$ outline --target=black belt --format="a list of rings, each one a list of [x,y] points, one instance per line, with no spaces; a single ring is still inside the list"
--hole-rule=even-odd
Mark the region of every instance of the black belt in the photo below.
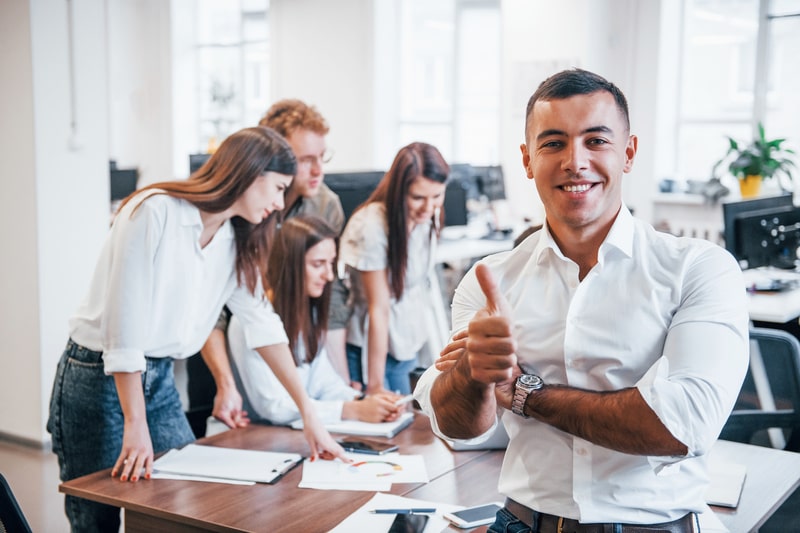
[[[699,533],[695,513],[689,513],[683,517],[670,522],[654,524],[581,523],[576,520],[537,512],[507,497],[505,504],[505,509],[537,533],[613,533],[618,530],[624,533]]]

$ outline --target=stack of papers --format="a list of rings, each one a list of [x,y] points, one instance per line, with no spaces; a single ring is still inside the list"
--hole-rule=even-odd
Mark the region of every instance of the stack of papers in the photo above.
[[[190,444],[179,450],[174,448],[155,461],[153,465],[153,478],[184,479],[221,482],[226,483],[275,483],[287,472],[300,463],[303,458],[300,454],[237,449]]]
[[[412,412],[405,412],[396,420],[392,422],[372,423],[353,420],[345,420],[335,423],[329,423],[324,425],[325,429],[333,433],[340,433],[352,435],[369,436],[377,436],[391,438],[412,423],[414,416]],[[303,429],[303,423],[301,418],[291,423],[292,429]]]
[[[348,464],[338,460],[318,460],[313,462],[306,460],[304,464],[302,479],[298,487],[328,490],[389,491],[393,483],[425,483],[429,481],[422,455],[402,455],[398,453],[392,453],[381,455],[346,453],[346,457],[353,462]]]

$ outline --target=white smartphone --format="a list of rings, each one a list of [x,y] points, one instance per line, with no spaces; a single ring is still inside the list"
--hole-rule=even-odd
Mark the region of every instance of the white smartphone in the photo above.
[[[459,528],[470,528],[493,523],[495,519],[497,511],[503,507],[501,503],[494,502],[488,504],[466,508],[458,511],[443,514],[443,517]]]

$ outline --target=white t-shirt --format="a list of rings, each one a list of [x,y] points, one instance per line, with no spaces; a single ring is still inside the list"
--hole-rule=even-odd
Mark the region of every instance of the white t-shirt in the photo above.
[[[563,256],[546,227],[512,250],[484,259],[514,311],[514,330],[521,365],[542,377],[545,383],[562,384],[597,391],[612,391],[635,386],[669,431],[689,448],[687,457],[650,457],[625,454],[592,444],[534,419],[524,419],[506,410],[501,417],[510,437],[499,483],[500,493],[541,512],[592,522],[656,523],[674,520],[689,512],[703,512],[707,480],[705,455],[716,439],[735,402],[748,362],[748,316],[741,272],[731,254],[708,241],[670,236],[636,219],[623,207],[599,252],[597,265],[579,282],[577,264]],[[458,287],[453,302],[453,331],[460,331],[486,302],[472,269]],[[434,430],[439,432],[429,401],[430,386],[439,373],[432,366],[419,381],[415,396],[432,419]]]
[[[269,422],[280,425],[288,424],[301,417],[299,410],[289,394],[258,352],[248,347],[241,322],[234,316],[230,321],[227,334],[229,346],[229,355],[235,375],[241,385],[245,409],[252,420]],[[297,368],[301,382],[323,424],[341,422],[343,403],[360,396],[360,392],[348,386],[334,369],[323,347],[311,363],[302,363]],[[303,345],[298,346],[295,360],[305,360],[305,351]]]
[[[365,348],[367,344],[368,328],[368,315],[367,302],[360,271],[375,271],[388,269],[388,229],[384,204],[374,202],[355,212],[347,223],[340,241],[340,271],[345,270],[343,277],[350,286],[353,311],[347,330],[347,342]],[[389,352],[400,361],[412,359],[428,339],[428,330],[425,321],[429,314],[425,311],[433,304],[430,290],[430,277],[433,272],[433,243],[436,238],[431,236],[431,223],[417,225],[411,232],[408,243],[408,256],[403,295],[399,300],[392,296],[390,302],[389,333]]]
[[[258,347],[288,342],[281,320],[259,290],[256,297],[237,283],[235,269],[236,249],[230,220],[223,224],[206,247],[201,249],[199,242],[203,227],[199,210],[191,203],[163,194],[144,191],[128,203],[116,217],[99,257],[88,294],[70,321],[70,336],[75,342],[92,350],[103,351],[105,373],[145,371],[145,356],[185,358],[197,353],[207,339],[225,303],[242,321],[249,346]],[[141,203],[132,216],[133,208]]]

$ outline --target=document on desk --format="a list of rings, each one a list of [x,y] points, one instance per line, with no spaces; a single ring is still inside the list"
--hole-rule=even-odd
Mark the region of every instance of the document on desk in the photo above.
[[[423,457],[419,455],[407,455],[396,453],[391,453],[378,456],[369,454],[345,453],[346,457],[353,462],[349,464],[338,460],[326,461],[305,461],[300,488],[311,488],[328,490],[389,491],[393,483],[427,483],[429,480]]]
[[[330,533],[349,533],[354,531],[377,532],[388,532],[396,515],[392,514],[374,514],[369,512],[376,509],[433,508],[437,510],[429,515],[429,520],[425,528],[425,533],[439,533],[449,526],[449,522],[443,517],[444,513],[460,510],[464,506],[425,501],[380,492],[355,512],[336,526]]]
[[[326,424],[324,426],[329,432],[365,436],[376,436],[389,438],[393,437],[403,429],[409,426],[413,421],[414,416],[412,412],[405,412],[396,420],[392,422],[372,423],[354,420],[343,420],[339,422]],[[303,429],[303,423],[301,418],[291,423],[292,429]]]
[[[227,448],[194,444],[190,444],[181,449],[171,450],[153,463],[155,474],[210,478],[221,480],[229,480],[264,483],[275,483],[286,473],[301,462],[303,458],[301,454]]]

